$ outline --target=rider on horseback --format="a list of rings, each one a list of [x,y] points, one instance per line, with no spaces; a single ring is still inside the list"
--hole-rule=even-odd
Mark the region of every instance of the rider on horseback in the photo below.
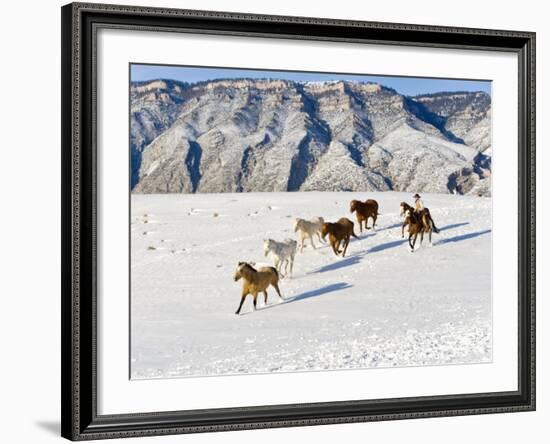
[[[430,221],[432,228],[432,229],[435,233],[439,233],[439,231],[435,225],[435,224],[428,208],[425,207],[422,200],[421,201],[421,196],[417,193],[413,196],[415,203],[415,212],[420,215],[420,214],[425,213]]]

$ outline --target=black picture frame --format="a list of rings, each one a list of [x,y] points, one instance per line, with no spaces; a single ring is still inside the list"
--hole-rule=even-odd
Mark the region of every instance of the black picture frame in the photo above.
[[[73,3],[62,7],[62,79],[62,194],[62,436],[71,440],[79,440],[278,427],[524,411],[535,410],[535,33],[525,32],[295,17],[274,16],[80,3]],[[338,402],[108,415],[97,415],[96,342],[96,248],[96,89],[95,78],[95,46],[96,32],[100,27],[263,37],[415,46],[513,52],[518,57],[519,77],[519,205],[518,330],[518,391]]]

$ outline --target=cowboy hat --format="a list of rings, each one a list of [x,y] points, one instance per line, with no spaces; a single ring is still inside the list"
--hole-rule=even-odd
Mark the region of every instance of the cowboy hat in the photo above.
[[[417,192],[413,197],[415,199],[421,198],[420,197],[420,196]]]

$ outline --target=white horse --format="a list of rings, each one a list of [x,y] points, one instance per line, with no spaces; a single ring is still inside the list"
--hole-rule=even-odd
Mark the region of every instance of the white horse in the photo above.
[[[319,242],[322,242],[320,232],[321,228],[324,223],[324,219],[322,217],[318,217],[311,220],[307,220],[299,218],[294,219],[294,232],[299,232],[300,244],[300,252],[303,252],[304,244],[306,238],[309,238],[313,248],[316,249],[315,245],[313,241],[313,236],[317,235]]]
[[[284,274],[286,275],[290,264],[290,276],[292,276],[293,266],[295,256],[297,247],[297,242],[292,239],[287,239],[283,242],[279,242],[272,239],[264,240],[264,252],[265,256],[272,255],[275,267],[282,277],[284,277],[282,270],[283,263],[285,266]]]

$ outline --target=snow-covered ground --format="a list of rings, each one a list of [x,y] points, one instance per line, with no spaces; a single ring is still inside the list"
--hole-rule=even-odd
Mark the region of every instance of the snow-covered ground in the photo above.
[[[265,193],[132,195],[131,236],[131,376],[135,379],[252,373],[474,363],[488,362],[492,360],[491,259],[491,199],[478,197],[426,194],[423,198],[441,232],[433,235],[433,247],[424,245],[412,253],[401,236],[400,201],[412,201],[409,193],[309,193]],[[349,200],[375,198],[380,205],[377,231],[364,231],[358,240],[352,239],[346,258],[336,257],[325,243],[314,251],[309,245],[296,258],[293,279],[284,278],[280,285],[285,301],[280,303],[273,289],[269,290],[268,305],[258,296],[258,311],[252,312],[252,298],[248,296],[240,316],[235,315],[242,283],[232,281],[238,261],[272,264],[263,254],[263,238],[282,240],[296,235],[291,231],[293,218],[322,216],[329,222],[344,216],[356,221],[349,211]]]

